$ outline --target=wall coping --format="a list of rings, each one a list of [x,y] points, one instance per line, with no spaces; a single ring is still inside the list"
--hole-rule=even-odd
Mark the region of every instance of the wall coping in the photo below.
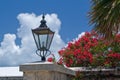
[[[20,66],[20,71],[26,72],[27,71],[51,71],[58,72],[69,75],[75,76],[75,72],[72,70],[59,65],[52,62],[34,62],[32,63],[28,63],[21,65]]]
[[[85,72],[89,71],[89,72],[93,71],[94,72],[102,71],[105,72],[116,71],[118,69],[112,68],[94,68],[82,67],[70,67],[68,68],[74,71],[78,71]]]

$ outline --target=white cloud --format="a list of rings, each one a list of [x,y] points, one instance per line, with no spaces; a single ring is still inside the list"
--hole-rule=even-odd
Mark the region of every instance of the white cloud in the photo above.
[[[71,41],[68,41],[68,43],[75,43],[75,41],[79,40],[81,37],[85,35],[85,32],[83,32],[77,35],[79,36],[75,38]],[[69,45],[67,44],[63,47],[67,47]]]
[[[4,37],[3,41],[1,42],[0,49],[0,66],[6,66],[19,65],[24,63],[29,62],[40,60],[40,58],[35,54],[36,46],[34,42],[32,34],[31,29],[33,29],[39,26],[40,24],[40,20],[42,19],[42,15],[36,16],[33,12],[32,14],[26,13],[22,13],[18,15],[17,18],[20,24],[20,26],[17,30],[17,33],[15,34],[5,34]],[[45,15],[45,19],[47,22],[48,28],[49,26],[51,30],[55,31],[55,33],[54,37],[51,47],[52,54],[53,53],[56,55],[54,56],[58,56],[58,50],[60,50],[65,44],[63,40],[62,40],[60,35],[59,33],[61,25],[61,22],[57,16],[57,14],[47,14]],[[16,38],[20,38],[21,42],[22,43],[18,45],[17,46],[15,42]]]
[[[77,35],[79,36],[71,41],[69,42],[73,42],[73,43],[79,39],[86,34],[84,33],[86,32],[83,32]]]
[[[18,55],[19,51],[19,45],[18,47],[15,43],[16,35],[14,34],[5,34],[4,37],[3,42],[1,42],[1,50],[3,50],[3,53],[0,53],[3,54],[4,53],[9,54],[10,51],[11,53],[12,54],[17,53]]]

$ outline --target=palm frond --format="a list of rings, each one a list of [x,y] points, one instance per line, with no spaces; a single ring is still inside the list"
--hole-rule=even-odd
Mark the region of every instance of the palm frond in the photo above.
[[[92,5],[91,10],[89,14],[90,21],[90,25],[91,23],[94,27],[93,29],[99,33],[100,34],[104,36],[109,39],[110,37],[111,39],[112,35],[118,33],[118,32],[120,28],[120,0],[92,0]]]

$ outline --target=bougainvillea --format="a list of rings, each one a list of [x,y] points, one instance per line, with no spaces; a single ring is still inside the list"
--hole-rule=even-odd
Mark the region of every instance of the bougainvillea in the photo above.
[[[106,58],[107,63],[111,65],[113,67],[118,66],[119,65],[120,67],[119,63],[120,61],[120,53],[111,53],[107,55],[107,60]]]
[[[50,57],[46,60],[49,62],[54,62],[54,59],[51,57]]]
[[[89,66],[89,63],[90,65],[93,59],[93,56],[90,50],[90,49],[98,44],[98,39],[94,37],[98,37],[95,35],[93,34],[95,33],[92,33],[86,32],[85,35],[84,35],[80,38],[78,40],[74,40],[74,41],[68,43],[67,47],[66,47],[59,51],[59,54],[63,59],[64,64],[69,67],[70,66]]]
[[[120,56],[120,34],[117,34],[114,39],[115,40],[109,41],[105,40],[102,36],[98,36],[94,31],[90,32],[87,32],[82,36],[78,39],[76,40],[74,40],[68,43],[68,45],[59,51],[59,54],[61,58],[60,59],[59,63],[62,64],[66,65],[67,67],[78,66],[106,66],[106,64],[109,64],[111,67],[112,63],[111,65],[112,60],[114,60],[117,57],[117,61],[119,64],[120,60],[120,57],[117,56]],[[111,60],[110,61],[111,56],[113,59]],[[109,52],[112,51],[112,53]],[[116,53],[118,54],[115,54]],[[115,55],[112,55],[113,54]]]
[[[48,62],[56,62],[54,54],[51,54],[47,59]]]

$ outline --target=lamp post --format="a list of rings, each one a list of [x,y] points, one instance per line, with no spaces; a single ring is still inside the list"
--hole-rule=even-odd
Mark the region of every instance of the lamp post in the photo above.
[[[41,61],[46,61],[46,58],[49,54],[50,56],[51,51],[49,50],[53,37],[55,32],[52,31],[47,27],[45,19],[45,17],[43,14],[42,18],[41,23],[39,27],[35,29],[32,29],[32,32],[34,39],[35,42],[37,47],[36,54],[41,57]]]

